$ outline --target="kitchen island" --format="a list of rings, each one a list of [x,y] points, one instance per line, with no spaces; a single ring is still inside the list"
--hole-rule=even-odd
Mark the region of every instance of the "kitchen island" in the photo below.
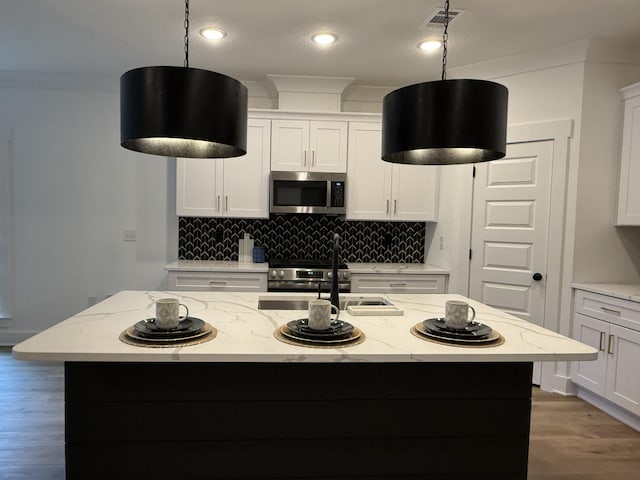
[[[258,310],[258,293],[162,292],[123,291],[14,347],[15,359],[65,361],[67,478],[143,478],[276,479],[327,478],[342,479],[493,478],[526,479],[529,429],[532,361],[595,360],[597,350],[479,303],[468,300],[477,310],[477,320],[497,330],[506,340],[499,346],[476,348],[433,343],[410,334],[411,327],[424,319],[442,316],[446,299],[465,299],[456,295],[385,295],[405,313],[401,316],[352,316],[343,311],[340,318],[357,326],[366,335],[364,343],[343,348],[313,348],[282,343],[273,336],[278,327],[307,313],[293,310]],[[175,297],[188,306],[191,315],[211,324],[218,332],[212,341],[188,347],[152,348],[132,346],[119,340],[120,333],[141,319],[152,317],[156,298]]]

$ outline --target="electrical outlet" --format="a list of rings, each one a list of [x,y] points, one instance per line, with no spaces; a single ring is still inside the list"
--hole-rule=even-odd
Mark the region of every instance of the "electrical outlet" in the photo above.
[[[134,229],[124,229],[123,232],[123,240],[126,241],[136,241],[136,230]]]

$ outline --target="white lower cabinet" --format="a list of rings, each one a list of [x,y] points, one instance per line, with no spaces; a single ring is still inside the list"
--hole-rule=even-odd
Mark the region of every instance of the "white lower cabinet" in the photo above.
[[[596,361],[575,362],[572,371],[572,381],[581,387],[599,395],[636,415],[640,415],[640,376],[637,371],[640,364],[640,304],[603,295],[576,290],[573,335],[576,340],[598,349],[598,357]]]
[[[364,273],[360,274],[354,273],[351,276],[351,293],[412,293],[441,294],[446,293],[447,287],[447,276],[436,274],[394,274]]]
[[[217,272],[187,271],[169,271],[169,290],[194,291],[230,291],[253,292],[267,292],[267,272]]]

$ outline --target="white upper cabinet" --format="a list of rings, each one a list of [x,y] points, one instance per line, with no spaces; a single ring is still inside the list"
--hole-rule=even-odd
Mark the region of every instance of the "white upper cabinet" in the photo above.
[[[178,216],[268,218],[268,192],[270,165],[270,120],[248,118],[247,151],[246,156],[223,159],[204,159],[178,158],[176,166],[176,211]]]
[[[346,121],[327,121],[305,120],[273,119],[272,127],[271,171],[309,171],[332,172],[346,172],[347,162],[347,134],[348,130]]]
[[[640,226],[640,82],[620,90],[625,102],[623,132],[618,206],[617,211],[617,225],[629,225]]]
[[[392,164],[381,160],[381,123],[349,122],[349,143],[348,154],[349,158],[347,182],[347,219],[356,220],[426,221],[437,221],[438,182],[439,168],[432,166],[404,165]]]

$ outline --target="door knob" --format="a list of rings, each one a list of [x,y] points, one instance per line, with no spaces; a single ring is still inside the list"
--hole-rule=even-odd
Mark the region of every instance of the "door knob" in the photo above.
[[[543,276],[541,273],[534,273],[532,277],[534,281],[538,281],[542,280]]]

